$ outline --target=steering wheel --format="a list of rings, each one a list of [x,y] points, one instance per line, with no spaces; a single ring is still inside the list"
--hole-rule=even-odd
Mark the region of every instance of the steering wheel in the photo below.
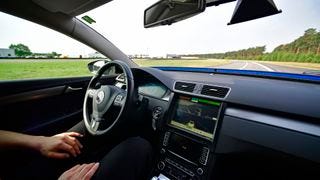
[[[101,135],[106,133],[112,129],[116,124],[118,124],[123,114],[128,110],[131,105],[133,101],[134,89],[134,81],[132,72],[130,68],[123,62],[116,60],[108,63],[102,66],[98,71],[96,75],[92,77],[91,81],[89,83],[85,96],[83,107],[83,117],[86,128],[90,134],[95,135]],[[112,66],[115,66],[119,68],[123,71],[126,84],[126,90],[120,88],[114,85],[103,85],[102,84],[100,88],[98,83],[105,71]],[[92,101],[92,106],[93,107],[89,107],[89,101]],[[89,108],[91,108],[92,112],[93,113],[89,114]],[[118,109],[115,114],[115,109]]]

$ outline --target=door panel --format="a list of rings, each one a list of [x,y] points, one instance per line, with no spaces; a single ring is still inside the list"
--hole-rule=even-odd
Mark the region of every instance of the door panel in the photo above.
[[[82,120],[82,107],[86,88],[91,77],[82,77],[80,78],[67,78],[40,80],[28,80],[20,81],[0,82],[0,110],[1,116],[0,129],[8,130],[33,134],[50,135],[62,132],[70,128],[78,122]],[[111,83],[115,79],[110,77],[106,79],[107,83]]]
[[[86,89],[91,77],[82,77],[80,78],[68,78],[58,79],[36,80],[12,81],[0,82],[0,112],[1,116],[0,125],[0,129],[7,130],[35,135],[44,135],[48,136],[64,132],[72,127],[77,123],[82,120],[82,108]],[[33,151],[16,149],[12,150],[6,150],[0,149],[0,162],[7,165],[1,171],[0,175],[5,177],[15,173],[21,169],[28,163],[29,163],[39,157],[34,155]],[[102,84],[109,84],[114,83],[115,76],[103,78]],[[20,162],[18,163],[11,163],[13,162]]]

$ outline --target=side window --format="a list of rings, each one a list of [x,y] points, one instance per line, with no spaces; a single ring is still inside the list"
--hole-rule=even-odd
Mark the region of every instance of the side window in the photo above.
[[[73,39],[55,31],[34,23],[9,15],[4,13],[0,13],[0,20],[1,24],[0,33],[0,81],[7,80],[30,79],[52,78],[84,76],[89,76],[90,74],[87,68],[87,64],[97,58],[105,58],[105,57],[91,48]]]

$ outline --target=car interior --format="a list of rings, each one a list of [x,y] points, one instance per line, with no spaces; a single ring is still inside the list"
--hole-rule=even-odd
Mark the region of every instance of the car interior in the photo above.
[[[113,144],[131,136],[141,136],[152,144],[154,152],[154,159],[148,179],[287,179],[292,178],[319,179],[320,175],[320,88],[320,77],[306,75],[276,76],[266,73],[249,74],[238,71],[217,70],[208,68],[201,69],[186,67],[181,68],[165,67],[140,67],[110,41],[75,17],[111,1],[109,0],[58,0],[54,1],[42,0],[1,0],[0,11],[34,22],[66,35],[91,47],[109,58],[110,62],[102,63],[98,60],[87,65],[91,71],[95,68],[93,76],[81,77],[0,81],[0,112],[2,116],[1,129],[37,135],[52,135],[67,130],[83,119],[89,133],[95,136],[105,135],[105,144]],[[146,28],[160,25],[171,24],[204,11],[205,7],[216,6],[230,1],[213,0],[205,2],[196,7],[196,11],[180,17],[159,22],[151,18],[143,20]],[[235,13],[231,24],[247,21],[251,17],[239,16]],[[282,12],[272,9],[268,15]],[[19,162],[21,157],[17,156],[15,161]],[[20,162],[14,166],[22,166]],[[259,17],[266,16],[260,13]]]

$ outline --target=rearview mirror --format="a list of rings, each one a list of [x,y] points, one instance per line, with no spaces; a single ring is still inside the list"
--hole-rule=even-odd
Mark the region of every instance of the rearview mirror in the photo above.
[[[160,1],[154,4],[145,10],[144,15],[144,27],[147,28],[162,25],[171,25],[171,24],[188,18],[200,13],[204,11],[206,6],[205,0],[160,0]]]

